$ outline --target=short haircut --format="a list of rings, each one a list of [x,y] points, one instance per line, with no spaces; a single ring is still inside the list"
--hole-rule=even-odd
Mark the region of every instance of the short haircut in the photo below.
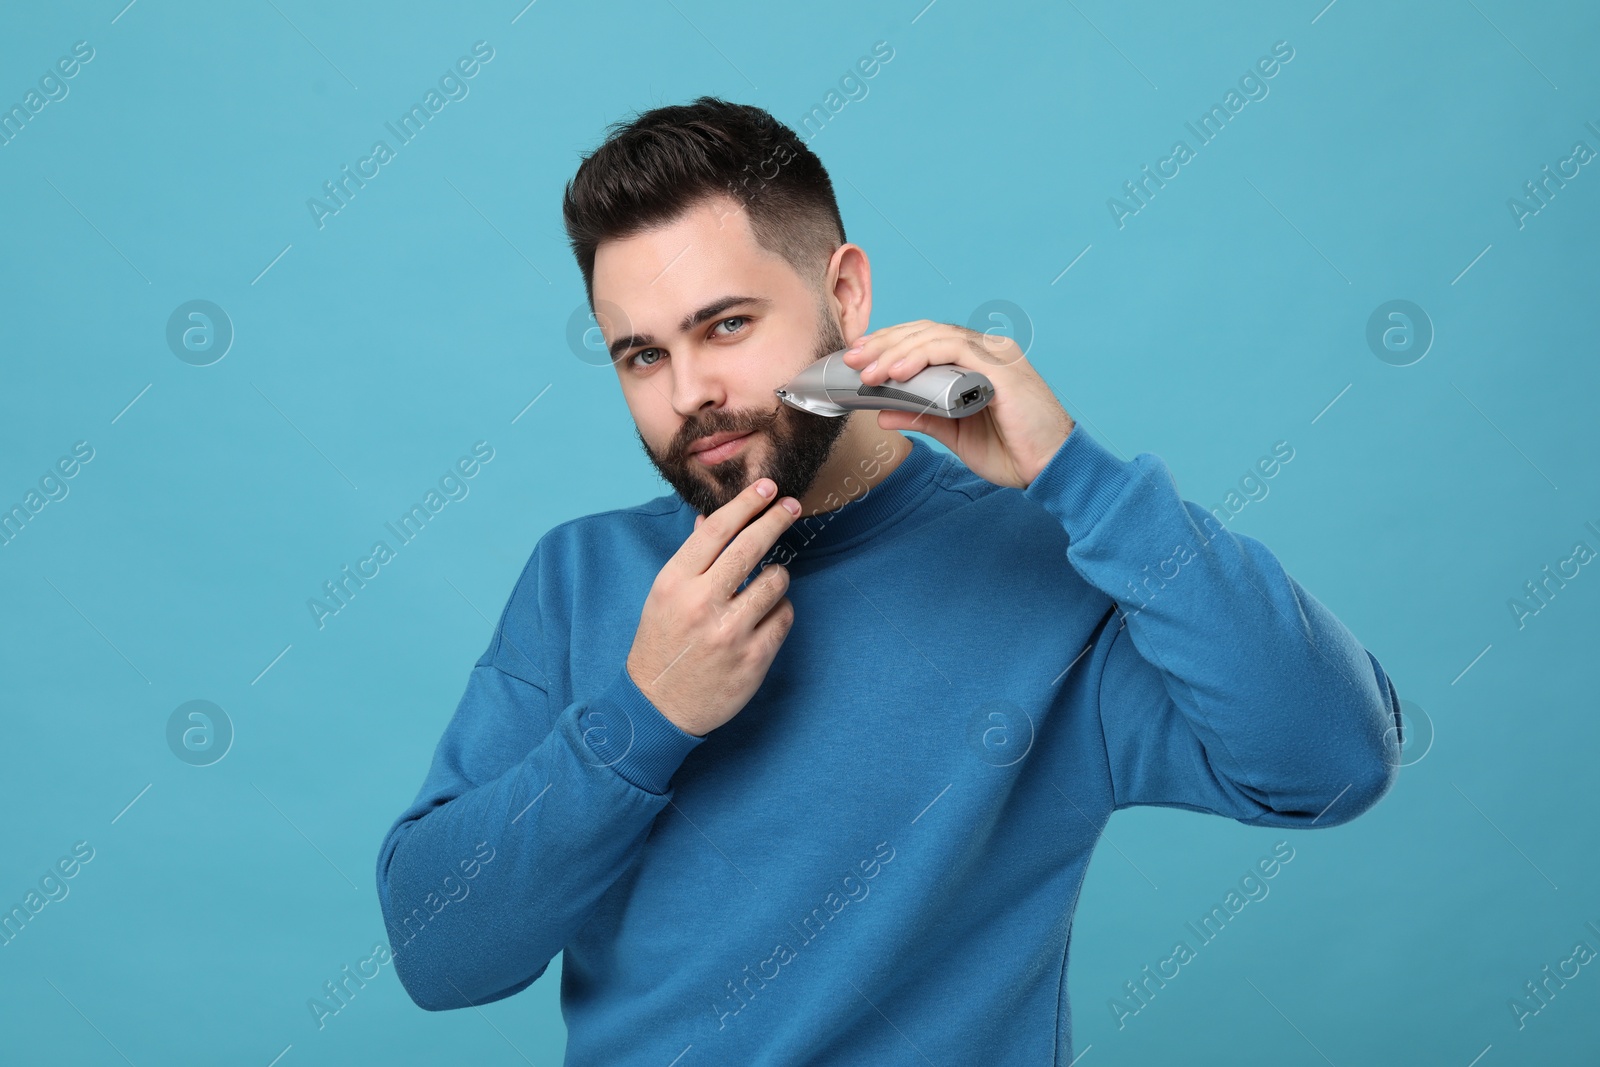
[[[818,157],[787,127],[762,109],[703,95],[689,104],[660,107],[637,115],[631,122],[611,124],[605,143],[583,159],[563,196],[563,215],[568,238],[581,271],[591,309],[594,305],[593,276],[596,249],[602,240],[624,239],[675,220],[688,210],[721,194],[733,197],[745,208],[756,243],[787,261],[799,275],[820,292],[827,260],[846,238],[830,178]]]

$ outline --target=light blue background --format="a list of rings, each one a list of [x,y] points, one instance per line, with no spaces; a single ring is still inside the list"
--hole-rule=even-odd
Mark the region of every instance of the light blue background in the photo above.
[[[1600,570],[1589,566],[1520,630],[1506,601],[1600,526],[1594,419],[1599,165],[1589,165],[1519,230],[1506,202],[1581,139],[1600,149],[1599,13],[1590,4],[1483,0],[1210,5],[832,3],[771,8],[699,2],[406,5],[112,1],[8,7],[0,17],[0,105],[10,107],[79,39],[96,55],[0,154],[0,503],[9,508],[79,439],[96,455],[0,555],[5,752],[0,901],[8,909],[79,839],[96,855],[0,955],[7,1061],[124,1064],[559,1063],[559,964],[523,995],[480,1009],[427,1015],[409,1001],[388,966],[319,1031],[306,1002],[384,937],[372,875],[381,834],[418,789],[432,751],[531,546],[553,524],[666,492],[640,453],[612,371],[576,358],[566,328],[584,293],[560,225],[561,188],[610,122],[706,92],[762,106],[792,126],[880,39],[895,57],[808,142],[832,172],[849,236],[873,257],[876,327],[922,317],[961,323],[985,300],[1013,300],[1032,321],[1030,357],[1078,418],[1120,454],[1159,453],[1187,498],[1212,506],[1280,439],[1296,454],[1230,527],[1258,538],[1378,656],[1434,744],[1376,809],[1347,826],[1287,835],[1182,811],[1140,808],[1114,817],[1082,890],[1069,976],[1082,1065],[1175,1062],[1548,1064],[1592,1056],[1600,1035],[1600,966],[1588,966],[1520,1033],[1506,1002],[1600,923],[1596,706]],[[1106,1003],[1286,836],[1296,859],[1144,1010],[1119,1031]],[[481,439],[496,458],[320,632],[304,604]],[[305,204],[480,39],[495,58],[321,230]],[[1106,206],[1281,40],[1296,53],[1217,138],[1119,230]],[[168,315],[192,298],[219,303],[237,332],[226,358],[203,368],[178,360],[164,341]],[[237,732],[226,758],[197,769],[167,748],[167,717],[193,698],[220,704]],[[1391,298],[1417,302],[1437,332],[1421,362],[1392,367],[1366,346],[1367,317]]]

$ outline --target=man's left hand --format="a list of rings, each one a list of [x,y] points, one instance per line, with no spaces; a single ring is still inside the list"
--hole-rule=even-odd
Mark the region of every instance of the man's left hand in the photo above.
[[[887,409],[878,411],[878,425],[884,429],[921,431],[937,439],[982,478],[997,485],[1026,489],[1063,444],[1075,423],[1037,371],[1030,365],[1014,339],[1002,335],[981,333],[954,325],[918,320],[865,334],[843,357],[847,365],[858,371],[865,385],[879,386],[890,380],[904,382],[930,365],[947,364],[984,374],[994,385],[995,395],[978,414],[957,418]]]

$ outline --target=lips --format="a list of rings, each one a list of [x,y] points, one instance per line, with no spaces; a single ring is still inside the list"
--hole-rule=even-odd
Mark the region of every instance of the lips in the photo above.
[[[718,433],[695,443],[691,448],[691,454],[707,465],[713,465],[735,454],[742,446],[745,441],[754,431]]]
[[[747,435],[750,431],[727,431],[698,439],[691,445],[689,451],[693,453],[715,447],[735,438]]]

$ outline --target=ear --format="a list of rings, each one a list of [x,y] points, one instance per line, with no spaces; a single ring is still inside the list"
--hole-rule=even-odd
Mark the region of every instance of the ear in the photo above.
[[[871,268],[867,255],[860,246],[847,242],[836,249],[830,259],[825,279],[826,296],[840,323],[841,331],[847,342],[853,342],[868,331],[872,301]]]

